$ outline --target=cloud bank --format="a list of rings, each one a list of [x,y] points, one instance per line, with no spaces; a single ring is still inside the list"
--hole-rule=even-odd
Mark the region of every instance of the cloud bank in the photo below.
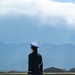
[[[0,17],[11,16],[17,16],[21,15],[30,17],[34,17],[37,16],[41,22],[47,23],[51,23],[48,25],[57,25],[62,22],[63,24],[63,22],[67,25],[73,27],[75,26],[75,4],[70,2],[63,3],[61,2],[57,2],[50,0],[0,0]]]

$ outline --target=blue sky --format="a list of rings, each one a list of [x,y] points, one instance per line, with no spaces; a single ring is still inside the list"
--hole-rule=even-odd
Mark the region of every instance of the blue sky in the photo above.
[[[74,36],[75,32],[75,5],[74,0],[62,0],[64,1],[60,0],[0,0],[0,12],[1,10],[0,15],[0,41],[3,42],[30,42],[35,41],[46,42],[54,44],[59,44],[70,43],[75,44],[75,34]]]

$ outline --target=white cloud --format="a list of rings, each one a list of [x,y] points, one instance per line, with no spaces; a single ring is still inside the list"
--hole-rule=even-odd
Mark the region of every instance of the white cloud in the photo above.
[[[74,26],[75,24],[75,4],[74,3],[66,2],[68,3],[56,2],[49,0],[0,0],[0,16],[13,15],[11,16],[18,15],[22,15],[33,16],[38,15],[39,18],[43,20],[41,21],[48,22],[49,22],[54,25],[59,23],[61,18],[62,19],[63,19],[67,25],[72,26]]]
[[[0,15],[4,16],[7,15],[12,15],[10,14],[15,15],[20,15],[18,14],[26,15],[30,15],[28,16],[36,14],[35,5],[35,1],[33,0],[3,0],[1,1],[0,2]]]

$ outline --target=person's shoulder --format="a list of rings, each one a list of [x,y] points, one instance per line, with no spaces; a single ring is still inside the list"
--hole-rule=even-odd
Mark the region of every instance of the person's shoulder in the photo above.
[[[39,57],[43,57],[42,56],[39,52],[38,55]]]
[[[40,60],[42,60],[42,56],[39,52],[38,55],[38,56]]]
[[[31,53],[27,56],[31,57],[33,54],[34,53]]]

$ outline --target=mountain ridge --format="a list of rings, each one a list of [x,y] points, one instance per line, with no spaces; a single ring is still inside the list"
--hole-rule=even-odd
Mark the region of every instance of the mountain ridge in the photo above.
[[[30,44],[28,43],[11,43],[7,44],[7,43],[0,42],[0,61],[1,59],[0,66],[0,70],[13,70],[11,69],[18,70],[27,70],[28,66],[28,55],[31,51],[30,50]],[[47,43],[42,43],[40,46],[39,50],[37,51],[42,55],[44,64],[44,68],[46,68],[50,66],[56,66],[61,67],[67,69],[69,69],[75,66],[75,61],[73,57],[75,57],[75,53],[74,55],[75,51],[75,45],[71,44],[56,45],[54,45],[49,43],[45,44]]]

